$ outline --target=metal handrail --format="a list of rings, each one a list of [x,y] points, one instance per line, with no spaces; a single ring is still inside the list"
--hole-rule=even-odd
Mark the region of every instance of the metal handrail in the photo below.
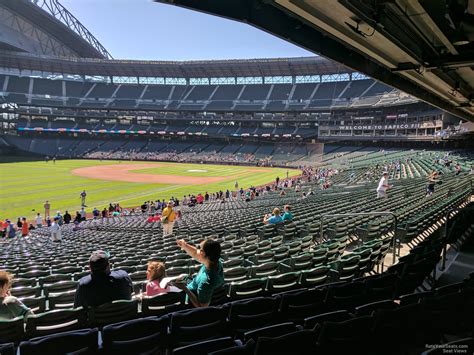
[[[456,208],[449,208],[445,216],[445,223],[443,233],[443,250],[440,271],[444,271],[446,267],[447,251],[448,226],[449,218],[450,218],[452,213],[454,212],[458,212],[463,209],[459,207],[454,207]],[[469,186],[470,193],[472,193],[473,189],[473,181],[471,178],[467,183]]]
[[[396,214],[393,212],[383,211],[381,212],[365,212],[353,213],[331,214],[325,214],[321,215],[320,224],[320,237],[322,241],[323,235],[323,222],[326,217],[341,217],[364,216],[387,216],[387,215],[392,217],[394,221],[394,234],[392,246],[393,248],[393,265],[396,260],[396,237],[395,239],[396,233],[398,220]]]

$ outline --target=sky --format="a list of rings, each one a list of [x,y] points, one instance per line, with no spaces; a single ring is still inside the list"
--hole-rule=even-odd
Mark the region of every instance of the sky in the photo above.
[[[169,5],[157,3],[150,0],[60,0],[61,4],[67,8],[102,44],[115,59],[174,60],[244,59],[312,56],[314,54],[249,25]]]

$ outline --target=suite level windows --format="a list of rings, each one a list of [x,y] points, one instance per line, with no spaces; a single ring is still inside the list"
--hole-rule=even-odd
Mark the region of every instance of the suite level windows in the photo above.
[[[25,70],[21,70],[6,68],[0,68],[0,74],[11,76],[37,78],[53,80],[59,80],[79,82],[110,83],[118,84],[143,85],[258,85],[265,84],[269,85],[284,84],[293,84],[316,83],[334,82],[369,79],[366,75],[357,72],[349,73],[322,74],[289,76],[250,76],[228,77],[193,77],[189,78],[181,77],[156,77],[116,76],[82,75],[63,73],[57,73]]]
[[[290,76],[267,76],[269,77],[264,77],[264,83],[267,84],[292,84],[292,77]]]
[[[112,79],[113,83],[120,84],[139,84],[138,77],[119,76],[113,76]]]

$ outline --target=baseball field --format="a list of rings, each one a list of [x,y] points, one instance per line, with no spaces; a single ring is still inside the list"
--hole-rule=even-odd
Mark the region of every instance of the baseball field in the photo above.
[[[74,212],[80,209],[80,193],[85,189],[87,193],[86,203],[88,213],[95,207],[102,208],[110,203],[119,203],[125,207],[137,206],[148,200],[167,199],[173,196],[182,199],[183,195],[234,189],[236,180],[242,188],[261,185],[274,181],[276,177],[285,178],[288,172],[289,176],[299,175],[299,170],[280,168],[269,168],[238,166],[152,162],[101,161],[95,160],[58,160],[54,165],[52,161],[9,162],[0,164],[0,219],[24,216],[31,219],[38,212],[43,213],[43,205],[46,200],[50,202],[52,214],[56,210]]]

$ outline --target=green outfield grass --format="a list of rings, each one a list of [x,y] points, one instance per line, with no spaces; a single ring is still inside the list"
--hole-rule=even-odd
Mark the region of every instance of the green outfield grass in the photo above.
[[[239,186],[246,188],[252,185],[258,186],[274,181],[276,176],[285,177],[288,170],[291,176],[299,175],[299,171],[279,168],[266,168],[261,172],[249,171],[249,167],[237,166],[169,163],[158,163],[156,168],[137,170],[133,173],[192,176],[200,177],[211,176],[227,177],[223,181],[215,183],[202,185],[185,185],[136,183],[91,179],[72,175],[71,171],[77,168],[92,166],[118,164],[118,161],[74,160],[58,160],[56,164],[39,161],[0,164],[0,219],[24,216],[31,219],[37,211],[43,213],[43,205],[45,200],[49,200],[52,212],[68,210],[74,212],[80,208],[80,193],[84,188],[88,194],[87,199],[88,211],[95,207],[102,208],[112,202],[118,202],[123,206],[137,206],[147,200],[167,199],[173,196],[182,199],[183,195],[207,191],[211,192],[234,188],[235,181],[239,181]],[[193,172],[188,170],[207,170]],[[135,162],[139,164],[144,162]]]

